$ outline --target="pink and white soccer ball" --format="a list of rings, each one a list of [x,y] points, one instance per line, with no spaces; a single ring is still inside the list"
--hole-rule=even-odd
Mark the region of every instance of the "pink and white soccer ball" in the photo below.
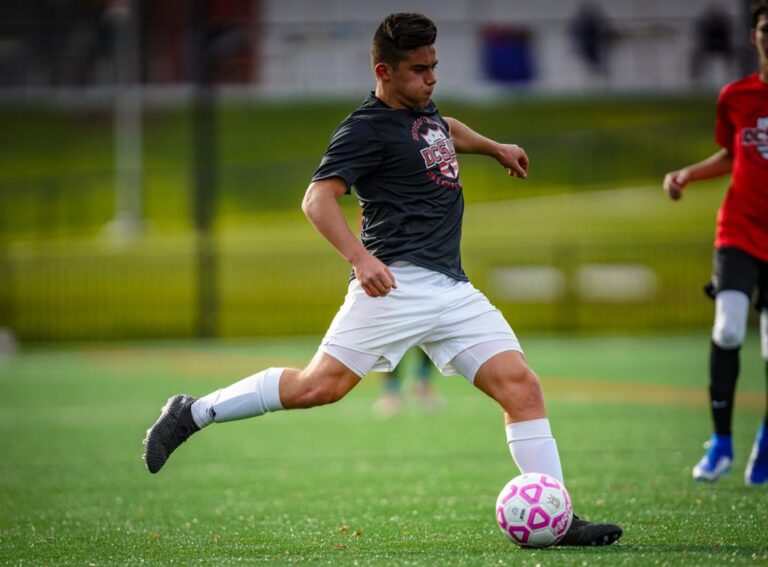
[[[520,546],[541,548],[555,544],[561,539],[570,527],[573,517],[571,499],[566,489],[557,479],[542,473],[527,473],[514,478],[505,485],[498,497],[496,507],[496,517],[499,527],[507,537]]]

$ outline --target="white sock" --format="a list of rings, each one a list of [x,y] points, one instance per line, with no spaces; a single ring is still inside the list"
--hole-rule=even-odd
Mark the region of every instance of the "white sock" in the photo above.
[[[263,415],[265,413],[283,409],[279,394],[279,384],[284,368],[269,368],[263,371],[248,377],[225,388],[218,390],[195,401],[191,406],[192,416],[195,423],[202,428],[214,422],[225,422]]]
[[[549,422],[547,418],[542,418],[509,424],[506,428],[506,434],[511,454],[521,473],[537,472],[546,474],[555,478],[563,483],[563,477],[561,465],[556,443],[552,436]]]

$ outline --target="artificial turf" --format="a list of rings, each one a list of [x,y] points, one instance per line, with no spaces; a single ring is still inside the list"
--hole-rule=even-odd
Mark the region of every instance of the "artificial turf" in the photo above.
[[[542,376],[550,417],[577,513],[590,519],[616,521],[626,529],[622,541],[608,548],[524,550],[507,541],[493,522],[497,491],[517,472],[507,450],[498,408],[459,377],[435,378],[444,402],[440,410],[424,414],[414,403],[390,420],[377,419],[370,411],[381,385],[372,375],[339,404],[306,411],[276,413],[259,419],[212,426],[183,445],[158,475],[151,475],[142,467],[140,441],[166,397],[181,390],[198,396],[269,365],[299,365],[312,354],[316,339],[106,344],[26,348],[0,362],[0,433],[4,456],[0,465],[0,562],[12,565],[229,564],[394,565],[680,565],[763,564],[768,562],[767,489],[745,487],[741,477],[752,437],[763,412],[765,377],[754,332],[745,346],[735,426],[735,472],[716,485],[694,484],[689,474],[709,430],[705,385],[707,332],[690,335],[572,338],[522,337],[530,363]]]

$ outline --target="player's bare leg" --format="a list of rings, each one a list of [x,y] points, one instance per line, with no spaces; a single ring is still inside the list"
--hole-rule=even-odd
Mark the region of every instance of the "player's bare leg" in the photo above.
[[[556,443],[552,435],[546,414],[541,386],[538,377],[528,366],[522,353],[515,351],[504,351],[491,358],[480,367],[474,379],[474,385],[497,401],[504,411],[508,442],[514,460],[522,473],[541,472],[563,481],[562,470]],[[558,545],[585,546],[608,545],[618,540],[623,532],[620,526],[612,524],[594,524],[574,516],[571,526]]]
[[[543,394],[538,377],[527,365],[522,353],[510,350],[498,353],[480,366],[474,379],[475,386],[498,402],[504,412],[508,443],[513,457],[522,473],[535,472],[547,474],[563,482],[563,475],[555,441],[552,436],[544,404]]]
[[[530,369],[525,361],[523,354],[517,351],[509,350],[497,354],[480,366],[474,380],[474,385],[494,399],[500,404],[505,413],[505,420],[507,424],[522,421],[547,417],[540,383],[537,375]]]
[[[285,369],[281,378],[279,391],[280,399],[284,409],[291,409],[308,408],[333,403],[340,400],[360,382],[360,378],[339,361],[326,353],[318,351],[308,366],[303,370]]]
[[[161,416],[147,432],[144,457],[147,467],[152,474],[158,472],[176,448],[202,428],[215,422],[223,422],[249,418],[284,409],[308,408],[333,403],[345,396],[361,380],[358,376],[330,355],[318,352],[305,369],[270,368],[198,399],[185,395],[172,396],[161,410]]]

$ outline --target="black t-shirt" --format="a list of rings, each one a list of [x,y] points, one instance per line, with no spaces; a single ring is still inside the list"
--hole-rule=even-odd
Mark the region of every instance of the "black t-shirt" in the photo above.
[[[353,187],[361,205],[363,218],[361,240],[367,250],[387,265],[399,260],[405,260],[463,281],[469,280],[461,267],[460,244],[464,203],[455,150],[449,135],[449,128],[432,103],[420,110],[391,109],[371,93],[361,106],[344,120],[335,131],[312,181],[336,177],[343,179],[349,189]]]

